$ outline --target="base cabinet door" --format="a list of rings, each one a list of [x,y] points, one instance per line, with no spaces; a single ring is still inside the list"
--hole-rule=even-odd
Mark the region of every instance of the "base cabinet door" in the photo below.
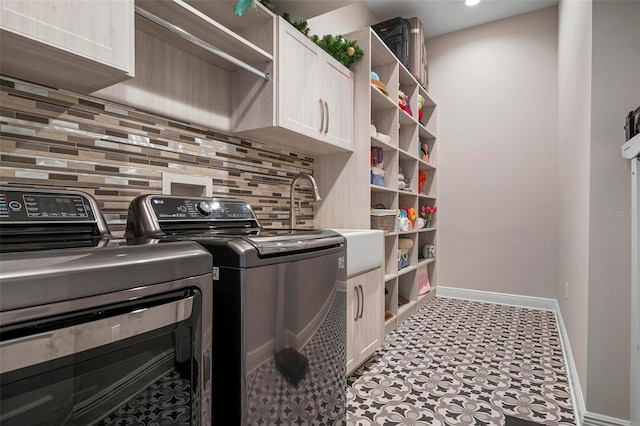
[[[357,359],[356,343],[354,339],[354,330],[358,317],[360,308],[360,302],[359,288],[355,283],[356,279],[352,278],[348,280],[347,311],[347,359],[346,368],[347,374],[352,372],[358,364]]]
[[[382,268],[377,269],[349,278],[348,283],[348,316],[347,370],[348,374],[369,357],[381,345],[384,334],[384,286]]]

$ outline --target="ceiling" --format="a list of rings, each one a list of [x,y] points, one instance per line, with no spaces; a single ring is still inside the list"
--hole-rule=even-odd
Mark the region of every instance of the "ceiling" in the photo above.
[[[431,37],[509,17],[558,4],[558,0],[481,0],[480,4],[472,7],[465,6],[464,0],[272,0],[279,10],[287,11],[294,17],[300,19],[307,19],[356,2],[363,1],[376,17],[381,21],[400,16],[407,18],[416,16],[420,18],[424,28],[425,38]]]

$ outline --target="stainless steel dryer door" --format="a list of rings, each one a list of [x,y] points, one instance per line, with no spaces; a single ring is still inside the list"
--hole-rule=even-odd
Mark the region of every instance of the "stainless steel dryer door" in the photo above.
[[[88,308],[65,314],[0,327],[0,424],[5,425],[78,425],[145,424],[154,417],[157,424],[200,424],[199,404],[194,404],[199,398],[199,371],[202,361],[199,349],[201,344],[199,336],[202,304],[200,291],[193,287],[100,307]]]

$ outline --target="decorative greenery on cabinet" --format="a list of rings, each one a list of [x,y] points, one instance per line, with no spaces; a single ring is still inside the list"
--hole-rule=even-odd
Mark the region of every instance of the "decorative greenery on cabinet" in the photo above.
[[[348,68],[353,64],[362,59],[364,53],[355,41],[346,40],[342,35],[332,35],[328,34],[321,37],[317,35],[309,35],[310,30],[307,20],[294,20],[286,11],[280,16],[319,46],[325,51],[341,63]],[[275,7],[270,0],[261,0],[261,3],[270,10],[276,14]]]

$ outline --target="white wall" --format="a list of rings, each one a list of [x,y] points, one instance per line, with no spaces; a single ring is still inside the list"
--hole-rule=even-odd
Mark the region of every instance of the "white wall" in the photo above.
[[[557,130],[557,7],[552,7],[426,40],[430,66],[430,91],[437,103],[439,112],[438,135],[438,202],[439,210],[438,229],[439,254],[438,275],[439,285],[505,293],[555,298],[557,271],[557,185],[556,162]]]
[[[559,142],[558,146],[559,182],[559,235],[559,284],[569,282],[569,298],[565,301],[563,285],[558,286],[557,295],[572,348],[587,413],[586,419],[603,415],[620,419],[629,419],[630,355],[630,219],[630,177],[628,164],[620,156],[620,146],[624,141],[624,116],[640,104],[640,3],[624,1],[580,1],[562,0],[559,7]]]
[[[588,347],[586,405],[587,411],[624,419],[629,419],[630,359],[630,346],[631,218],[631,179],[629,162],[621,157],[620,147],[624,141],[624,117],[640,105],[640,1],[593,1],[593,35],[591,100],[591,157],[589,247]]]
[[[587,353],[589,238],[589,205],[591,118],[591,49],[592,13],[591,0],[580,1],[562,0],[559,5],[558,66],[558,195],[557,206],[558,228],[558,285],[556,295],[567,331],[584,399],[587,383]],[[569,284],[569,298],[565,299],[564,282]]]

